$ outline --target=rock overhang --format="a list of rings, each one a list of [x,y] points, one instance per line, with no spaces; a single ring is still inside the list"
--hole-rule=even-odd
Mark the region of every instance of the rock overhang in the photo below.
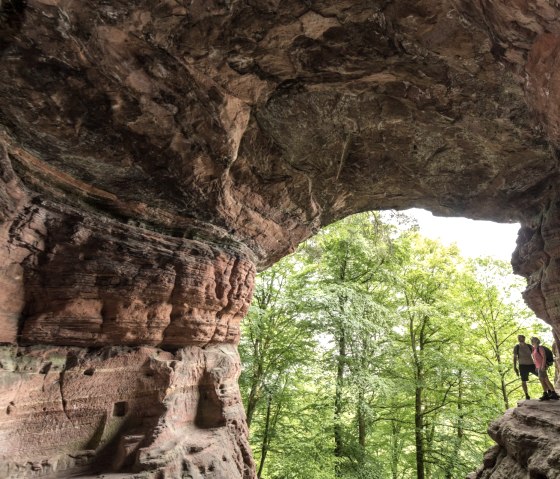
[[[316,228],[356,211],[421,205],[440,213],[503,220],[518,219],[555,174],[557,166],[543,135],[526,108],[521,77],[510,72],[492,53],[492,43],[478,26],[467,23],[450,2],[404,2],[400,6],[352,2],[333,5],[328,2],[266,4],[237,2],[184,6],[175,3],[101,6],[37,1],[11,16],[19,21],[4,37],[2,97],[3,140],[13,164],[27,186],[64,203],[86,204],[113,217],[180,235],[198,222],[215,225],[251,247],[263,265],[286,253]]]
[[[235,349],[241,320],[249,305],[255,270],[275,262],[324,225],[357,211],[421,206],[438,214],[523,222],[513,266],[530,281],[524,296],[539,316],[560,329],[558,301],[558,118],[557,107],[558,7],[543,0],[510,2],[424,0],[419,2],[322,1],[134,2],[79,2],[71,0],[0,2],[0,142],[2,146],[0,196],[0,341],[40,348],[14,357],[14,367],[3,372],[9,383],[37,353],[44,361],[28,370],[25,389],[48,379],[49,387],[37,394],[46,414],[10,403],[4,434],[33,416],[49,431],[69,427],[72,413],[87,407],[78,390],[92,378],[90,363],[111,371],[111,357],[119,358],[118,372],[143,379],[145,364],[157,362],[171,377],[149,404],[160,420],[122,404],[142,404],[143,387],[117,388],[96,412],[100,428],[108,428],[104,415],[130,418],[130,426],[109,426],[120,454],[108,460],[114,470],[164,471],[171,476],[196,469],[207,478],[224,472],[250,478],[254,473],[235,381],[239,370]],[[4,466],[24,477],[90,467],[101,452],[91,445],[98,427],[80,419],[72,423],[85,439],[82,453],[55,441],[62,456],[55,460],[25,452],[26,436],[36,430],[23,428],[16,459],[2,459]],[[62,370],[46,369],[51,345],[57,345]],[[200,446],[213,452],[200,462],[196,459]],[[219,468],[214,463],[220,448],[228,452]],[[173,448],[151,448],[154,436]],[[177,431],[169,422],[174,414],[184,422]],[[209,423],[217,434],[202,433],[199,426]],[[177,413],[181,400],[191,405]]]

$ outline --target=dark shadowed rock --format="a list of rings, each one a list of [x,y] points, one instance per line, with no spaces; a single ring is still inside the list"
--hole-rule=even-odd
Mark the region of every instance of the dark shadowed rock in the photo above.
[[[237,384],[239,324],[250,303],[255,271],[278,260],[323,226],[349,214],[370,209],[424,207],[436,213],[523,223],[513,261],[516,271],[528,278],[527,303],[559,333],[558,147],[560,140],[559,6],[547,0],[505,2],[444,0],[386,2],[356,1],[120,1],[31,0],[0,2],[0,340],[5,346],[0,394],[7,412],[0,425],[0,470],[12,477],[51,477],[113,471],[129,477],[253,478],[254,471]],[[511,436],[485,458],[486,471],[498,466],[512,478],[529,467],[506,446]]]

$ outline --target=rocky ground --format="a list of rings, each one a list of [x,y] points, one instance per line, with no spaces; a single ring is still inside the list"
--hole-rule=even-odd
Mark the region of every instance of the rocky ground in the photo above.
[[[528,400],[519,402],[518,407],[510,409],[500,418],[489,426],[489,435],[496,441],[497,445],[490,449],[484,457],[483,464],[477,472],[469,475],[469,479],[556,479],[560,478],[560,401],[548,401]]]

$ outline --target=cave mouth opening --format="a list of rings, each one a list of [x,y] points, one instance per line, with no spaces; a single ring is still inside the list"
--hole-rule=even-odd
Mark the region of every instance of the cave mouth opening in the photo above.
[[[402,212],[374,212],[357,214],[324,228],[294,253],[258,275],[252,307],[244,321],[240,349],[244,370],[240,382],[258,469],[263,476],[288,474],[305,463],[313,470],[345,477],[382,471],[381,477],[410,477],[463,477],[480,465],[484,453],[492,443],[486,432],[491,422],[525,397],[512,366],[512,352],[519,334],[539,336],[545,344],[552,345],[553,333],[524,303],[522,294],[527,282],[513,273],[510,262],[519,225],[432,216],[428,211],[414,209]],[[536,399],[543,393],[535,376],[528,383],[530,396]]]

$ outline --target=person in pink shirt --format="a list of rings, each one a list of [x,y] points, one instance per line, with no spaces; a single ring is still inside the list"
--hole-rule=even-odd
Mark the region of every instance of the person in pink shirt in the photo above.
[[[560,399],[548,377],[546,359],[546,353],[544,349],[540,344],[540,340],[536,337],[532,337],[531,342],[533,349],[532,357],[538,374],[539,379],[543,388],[544,394],[540,399],[541,401],[553,399],[556,400]]]

